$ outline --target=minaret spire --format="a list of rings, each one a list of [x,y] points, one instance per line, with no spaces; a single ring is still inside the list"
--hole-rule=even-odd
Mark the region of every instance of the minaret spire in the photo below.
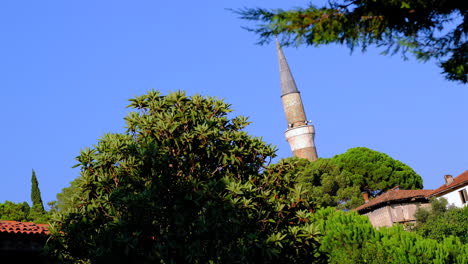
[[[294,156],[307,159],[314,162],[318,157],[314,141],[314,137],[315,133],[314,126],[309,124],[306,117],[301,97],[285,57],[278,39],[276,39],[276,43],[278,56],[281,86],[281,97],[287,121],[288,127],[285,133],[286,139],[289,143]]]
[[[278,56],[281,86],[281,96],[291,93],[299,92],[296,85],[295,81],[290,70],[289,66],[285,57],[278,39],[276,39],[276,44]]]

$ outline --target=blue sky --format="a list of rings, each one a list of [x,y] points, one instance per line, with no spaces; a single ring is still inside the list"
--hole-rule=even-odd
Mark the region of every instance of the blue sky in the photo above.
[[[0,2],[0,31],[3,37],[0,43],[1,131],[1,144],[0,202],[10,200],[15,202],[30,201],[30,178],[32,169],[36,170],[44,202],[54,200],[57,193],[79,174],[79,169],[71,169],[81,148],[94,145],[105,132],[122,132],[129,99],[152,88],[167,92],[178,90],[220,97],[231,103],[235,114],[248,116],[253,123],[248,129],[251,134],[277,146],[279,159],[292,155],[283,135],[286,124],[281,104],[277,58],[274,43],[263,46],[255,45],[256,36],[240,28],[249,25],[224,8],[254,7],[287,8],[304,5],[307,1],[254,0],[250,1],[88,1],[34,1],[6,0]],[[468,87],[444,80],[434,62],[421,63],[412,59],[405,61],[398,55],[391,57],[379,55],[379,50],[371,49],[365,53],[357,52],[352,54],[344,47],[332,45],[317,48],[311,47],[285,48],[284,51],[302,95],[306,111],[316,128],[316,141],[319,157],[329,157],[344,152],[351,147],[364,146],[383,152],[407,164],[423,177],[425,187],[431,189],[443,184],[443,174],[457,175],[468,169],[468,138],[467,109]]]

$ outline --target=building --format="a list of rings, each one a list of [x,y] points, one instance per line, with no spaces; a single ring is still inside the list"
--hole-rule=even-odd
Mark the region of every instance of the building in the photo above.
[[[48,225],[42,224],[37,224],[29,222],[5,221],[0,221],[0,263],[49,263],[46,257],[42,255],[43,249],[49,234]]]
[[[466,171],[454,178],[452,175],[444,175],[445,182],[446,183],[435,190],[429,195],[432,197],[441,197],[447,199],[449,205],[452,205],[458,207],[462,207],[467,206],[468,202],[468,171]]]
[[[365,204],[362,205],[354,209],[361,215],[367,215],[371,223],[374,227],[391,226],[397,223],[404,224],[416,222],[415,215],[416,210],[420,207],[424,208],[426,207],[430,207],[429,196],[434,190],[401,190],[397,187],[371,200],[367,199],[367,192],[364,195]]]

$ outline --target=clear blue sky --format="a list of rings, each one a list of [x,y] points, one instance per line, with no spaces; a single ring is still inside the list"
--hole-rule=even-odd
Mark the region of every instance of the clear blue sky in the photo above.
[[[188,92],[221,97],[232,104],[236,114],[248,116],[253,123],[248,129],[251,134],[262,137],[267,142],[277,145],[279,158],[292,155],[283,135],[286,125],[281,103],[277,59],[274,45],[255,46],[256,36],[242,29],[247,24],[225,9],[247,6],[276,7],[286,8],[304,5],[307,1],[264,0],[242,1],[107,1],[61,1],[57,0],[37,1],[5,0],[0,2],[0,80],[1,94],[0,201],[30,202],[30,178],[32,169],[36,170],[44,202],[54,200],[57,193],[79,174],[79,169],[71,169],[81,148],[94,145],[105,132],[123,132],[127,100],[152,88],[167,92],[180,89]],[[443,183],[443,174],[457,175],[468,169],[468,87],[445,81],[433,61],[423,64],[412,59],[405,61],[399,56],[388,57],[379,55],[379,50],[351,54],[344,46],[288,48],[284,50],[302,95],[308,117],[316,126],[316,142],[319,155],[326,158],[341,153],[352,147],[364,146],[386,153],[410,166],[423,177],[425,188],[436,188]]]

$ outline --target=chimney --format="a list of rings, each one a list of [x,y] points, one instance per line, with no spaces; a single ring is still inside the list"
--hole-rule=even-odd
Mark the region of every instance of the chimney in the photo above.
[[[453,176],[448,174],[444,176],[445,181],[446,185],[450,185],[453,181]]]
[[[362,195],[365,202],[367,204],[369,201],[368,193],[366,192],[362,192]]]

